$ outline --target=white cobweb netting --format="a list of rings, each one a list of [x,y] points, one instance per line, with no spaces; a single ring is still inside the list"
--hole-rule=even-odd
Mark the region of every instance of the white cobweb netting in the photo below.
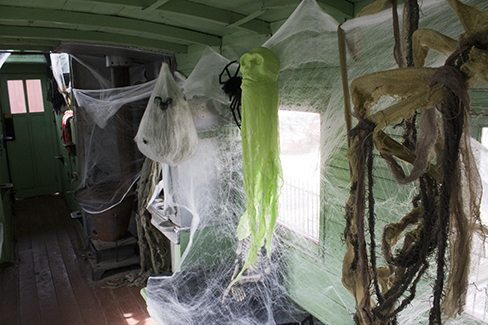
[[[155,80],[138,85],[123,87],[92,90],[87,90],[75,89],[75,95],[78,103],[92,118],[94,123],[100,128],[105,128],[109,120],[118,112],[120,108],[129,103],[149,98],[156,82]]]
[[[183,85],[183,91],[187,98],[201,97],[210,99],[216,101],[225,105],[229,105],[229,98],[222,90],[222,86],[219,82],[218,76],[221,71],[230,61],[210,48],[206,48],[203,53],[202,56]]]
[[[77,193],[77,200],[81,208],[86,212],[93,214],[105,212],[120,203],[124,198],[138,178],[143,159],[133,141],[149,95],[138,100],[130,100],[130,97],[126,97],[126,101],[118,107],[104,105],[99,103],[100,100],[95,97],[89,97],[77,89],[73,89],[78,106],[76,108],[76,121],[78,129],[82,131],[77,134],[81,176],[79,189]],[[113,115],[104,122],[101,128],[97,122],[96,116],[101,115],[104,108],[106,115]],[[120,89],[97,90],[98,94],[105,92],[108,93],[112,91],[123,94]]]
[[[157,80],[148,81],[128,87],[110,88],[109,69],[104,68],[104,60],[78,56],[73,58],[77,63],[86,68],[92,78],[95,89],[73,89],[76,102],[77,145],[81,175],[79,189],[76,196],[81,208],[86,212],[93,214],[102,213],[121,203],[138,179],[144,157],[138,150],[134,139],[148,100]],[[131,71],[131,84],[141,80],[133,80]]]
[[[355,310],[354,298],[341,284],[342,261],[345,251],[342,235],[345,226],[344,205],[349,195],[347,149],[337,41],[337,23],[312,0],[304,0],[273,37],[263,45],[276,53],[281,62],[280,81],[280,141],[284,183],[281,191],[279,217],[270,259],[262,255],[243,280],[231,292],[225,292],[235,269],[235,262],[246,249],[246,243],[238,243],[236,237],[237,223],[243,212],[245,198],[242,186],[241,144],[228,107],[229,102],[218,85],[218,75],[229,60],[210,50],[206,52],[182,87],[189,102],[200,141],[193,156],[175,166],[163,165],[163,180],[153,197],[153,203],[162,202],[163,217],[152,219],[154,225],[165,231],[167,219],[190,219],[188,238],[181,234],[180,244],[189,243],[178,266],[180,270],[171,276],[153,276],[147,281],[148,307],[153,318],[161,324],[277,324],[301,320],[303,313],[291,302],[290,297],[323,322],[329,324],[350,324]],[[371,72],[395,68],[391,15],[391,10],[376,15],[352,20],[343,24],[350,54],[353,50],[355,61],[349,54],[348,61],[349,80]],[[410,210],[414,186],[398,186],[382,159],[376,159],[376,209],[379,231],[385,224],[398,219]],[[444,1],[423,1],[421,24],[456,36],[462,31],[457,19]],[[400,315],[399,324],[418,324],[424,322],[429,307],[430,288],[419,293],[411,307]],[[429,55],[428,63],[442,62],[442,57]],[[381,100],[376,109],[380,109],[395,99]],[[461,323],[471,321],[468,315],[455,321]],[[394,129],[390,133],[401,132]]]

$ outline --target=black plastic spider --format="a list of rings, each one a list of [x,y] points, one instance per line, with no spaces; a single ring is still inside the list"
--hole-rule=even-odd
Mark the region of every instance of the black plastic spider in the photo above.
[[[241,124],[241,112],[240,108],[241,104],[241,89],[242,77],[238,76],[240,70],[240,66],[236,61],[232,61],[226,65],[222,71],[219,75],[219,82],[222,86],[223,91],[229,96],[229,100],[231,100],[230,108],[232,112],[234,120],[238,127],[240,128]],[[230,68],[233,64],[237,64],[237,67],[233,74],[231,73]],[[227,75],[227,80],[223,80],[225,76],[225,72]]]

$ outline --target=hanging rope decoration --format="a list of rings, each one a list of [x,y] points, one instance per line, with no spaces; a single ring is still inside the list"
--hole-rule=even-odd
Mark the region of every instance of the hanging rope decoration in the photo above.
[[[480,180],[471,151],[467,121],[469,106],[468,85],[478,80],[488,81],[488,14],[455,0],[448,0],[467,31],[459,43],[431,30],[419,30],[414,34],[413,55],[415,67],[373,73],[353,80],[351,87],[355,114],[359,121],[349,134],[350,144],[348,155],[351,168],[351,181],[350,196],[346,204],[346,226],[344,234],[347,250],[343,263],[343,283],[356,298],[356,324],[397,324],[397,316],[415,297],[418,284],[432,263],[436,264],[432,304],[429,316],[429,324],[443,324],[442,314],[452,317],[462,312],[467,292],[471,241],[476,224],[480,223],[479,214]],[[413,201],[413,209],[398,221],[385,225],[381,239],[385,266],[377,266],[376,224],[373,169],[375,148],[385,160],[399,184],[418,181],[419,193]],[[417,111],[421,111],[418,136],[413,143],[401,144],[386,134],[383,130],[413,116]],[[438,49],[440,44],[453,44],[452,53],[441,68],[422,68],[429,47]],[[403,99],[394,105],[375,113],[369,111],[383,95],[395,96]],[[414,167],[407,176],[397,159],[411,163]]]
[[[230,107],[236,125],[240,128],[242,119],[241,114],[241,105],[242,89],[241,91],[242,78],[239,74],[240,70],[240,66],[237,61],[232,61],[227,64],[219,75],[219,82],[222,86],[224,93],[228,95],[231,102]],[[234,66],[237,65],[237,67],[233,73],[231,71],[231,66]]]

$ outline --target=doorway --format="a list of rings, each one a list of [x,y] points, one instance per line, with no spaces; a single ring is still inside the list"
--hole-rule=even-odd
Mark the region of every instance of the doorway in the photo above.
[[[44,74],[37,73],[29,74],[22,73],[16,74],[2,74],[0,78],[3,136],[4,134],[4,147],[1,153],[6,157],[0,157],[0,161],[4,160],[7,166],[8,180],[14,184],[16,196],[20,198],[24,198],[60,192],[61,186],[59,171],[60,164],[56,150],[56,136],[53,112],[45,97],[46,91],[46,78]]]

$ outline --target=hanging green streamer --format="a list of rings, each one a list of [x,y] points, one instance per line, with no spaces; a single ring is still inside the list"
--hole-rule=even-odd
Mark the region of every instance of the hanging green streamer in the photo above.
[[[260,249],[265,245],[269,257],[274,229],[278,214],[278,199],[279,191],[282,181],[281,171],[278,123],[278,85],[277,80],[280,67],[279,59],[268,48],[258,47],[242,55],[240,61],[243,78],[242,85],[242,136],[244,187],[247,198],[247,208],[240,220],[237,232],[238,239],[242,240],[250,237],[250,246],[242,269],[238,277],[256,261]]]

